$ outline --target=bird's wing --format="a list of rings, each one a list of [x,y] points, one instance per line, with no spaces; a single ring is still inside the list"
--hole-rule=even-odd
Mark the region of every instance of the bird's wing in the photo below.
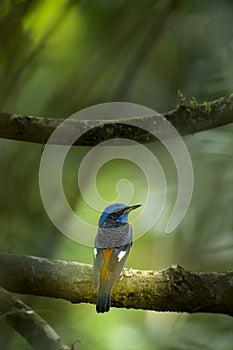
[[[116,279],[118,278],[125,263],[131,247],[132,246],[132,242],[118,247],[102,249],[104,248],[95,248],[94,253],[93,273],[94,277],[94,285],[95,289],[98,289],[100,284],[105,285],[106,291],[110,291]]]
[[[98,289],[99,285],[99,274],[100,270],[104,263],[103,249],[94,247],[94,257],[93,268],[94,284],[94,288],[97,289]]]
[[[102,230],[99,229],[97,235],[95,243],[94,254],[93,272],[94,278],[94,286],[97,290],[100,287],[106,291],[110,291],[116,279],[118,278],[125,263],[131,247],[133,238],[132,233],[132,226],[130,224],[115,228],[114,229]]]
[[[107,266],[110,272],[110,273],[107,286],[110,291],[114,283],[119,276],[122,270],[127,258],[129,254],[130,249],[132,245],[132,242],[129,243],[122,246],[113,248],[112,253]]]

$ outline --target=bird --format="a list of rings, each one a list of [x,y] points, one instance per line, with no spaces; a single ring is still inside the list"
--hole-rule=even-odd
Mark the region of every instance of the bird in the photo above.
[[[127,205],[120,203],[115,203],[106,207],[103,211],[99,219],[98,226],[98,230],[95,238],[94,251],[93,273],[94,287],[97,291],[96,308],[97,313],[103,313],[109,311],[111,303],[111,291],[114,284],[121,272],[125,263],[133,242],[133,229],[131,224],[128,220],[128,216],[129,212],[141,206],[141,204],[131,205]]]

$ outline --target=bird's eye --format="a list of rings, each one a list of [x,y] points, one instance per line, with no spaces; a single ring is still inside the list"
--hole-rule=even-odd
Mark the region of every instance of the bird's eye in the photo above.
[[[109,215],[110,220],[116,221],[118,219],[119,215],[117,213],[113,213]]]
[[[108,215],[108,219],[112,221],[119,221],[120,217],[124,214],[124,210],[123,209],[120,209],[120,210],[113,212],[115,213],[111,213]]]
[[[124,213],[124,209],[123,211],[122,209],[118,211],[115,213],[119,216],[120,216]]]

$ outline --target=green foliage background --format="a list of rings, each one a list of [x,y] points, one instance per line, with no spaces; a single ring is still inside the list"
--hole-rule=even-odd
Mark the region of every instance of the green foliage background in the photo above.
[[[85,107],[99,103],[114,101],[126,101],[144,105],[161,112],[173,109],[178,102],[176,90],[181,89],[188,102],[193,96],[200,102],[211,100],[232,93],[233,79],[233,2],[228,0],[166,1],[139,0],[133,1],[115,0],[111,2],[104,0],[83,1],[67,0],[0,0],[0,110],[15,113],[64,118]],[[230,125],[218,129],[187,136],[185,140],[193,162],[195,180],[193,198],[187,215],[178,228],[170,235],[163,234],[155,225],[145,236],[135,242],[126,266],[135,268],[158,269],[177,263],[188,269],[200,271],[225,271],[233,268],[233,214],[232,169],[233,129]],[[24,300],[54,327],[60,336],[69,344],[76,340],[78,349],[129,350],[200,349],[229,350],[233,348],[233,319],[223,315],[195,315],[112,309],[110,313],[102,315],[95,314],[94,305],[73,305],[65,301],[26,296],[20,298]],[[41,202],[38,181],[38,170],[43,146],[1,139],[0,145],[0,251],[41,256],[92,263],[92,249],[78,244],[68,239],[59,232],[49,220]],[[135,185],[137,200],[143,202],[146,185],[145,179],[135,166],[124,161],[116,161],[105,165],[98,176],[98,184],[104,197],[109,200],[109,193],[115,193],[115,182],[125,173]],[[88,151],[88,147],[80,147],[70,152],[64,172],[64,184],[70,202],[85,215],[89,217],[88,209],[80,199],[76,181],[77,166]],[[168,213],[174,202],[177,182],[175,169],[165,157],[163,147],[152,143],[149,147],[161,160],[169,184]],[[30,349],[29,345],[1,319],[0,324],[0,349]],[[98,213],[92,213],[90,220],[97,222]]]

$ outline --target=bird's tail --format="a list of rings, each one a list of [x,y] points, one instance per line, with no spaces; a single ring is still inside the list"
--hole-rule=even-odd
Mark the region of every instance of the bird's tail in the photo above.
[[[100,313],[108,312],[110,308],[111,302],[111,291],[109,292],[102,288],[99,288],[98,294],[97,297],[96,306],[96,310],[99,314]]]

